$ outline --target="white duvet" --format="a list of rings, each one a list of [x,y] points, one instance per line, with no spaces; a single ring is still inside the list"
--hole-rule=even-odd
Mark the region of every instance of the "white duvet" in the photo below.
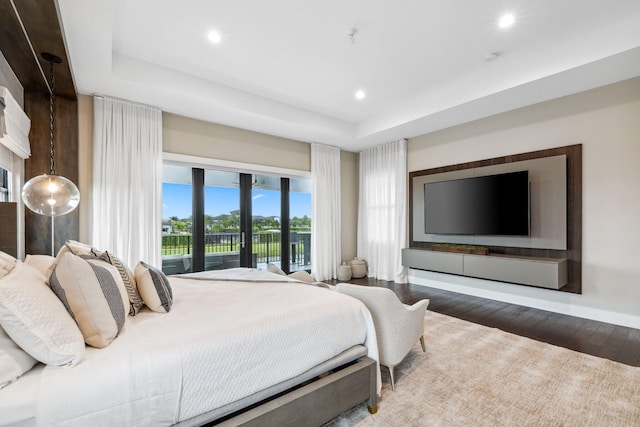
[[[43,373],[38,395],[37,420],[39,425],[110,425],[170,425],[222,406],[298,375],[357,344],[365,344],[369,350],[369,356],[377,360],[377,347],[371,315],[359,301],[333,291],[299,283],[271,282],[207,281],[173,276],[171,280],[174,293],[174,306],[166,315],[145,310],[129,319],[125,329],[111,345],[103,349],[88,348],[84,359],[74,368],[47,367]]]

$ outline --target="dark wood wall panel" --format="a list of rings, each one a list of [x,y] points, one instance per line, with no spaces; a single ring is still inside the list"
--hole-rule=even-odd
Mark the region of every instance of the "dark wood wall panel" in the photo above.
[[[40,56],[45,52],[61,57],[62,63],[55,65],[56,87],[55,121],[56,133],[56,173],[64,176],[78,185],[78,122],[77,99],[62,30],[58,17],[55,0],[0,0],[0,49],[23,87],[25,112],[31,121],[30,140],[32,156],[25,161],[25,181],[33,177],[50,171],[49,156],[49,92],[50,64]],[[27,254],[51,254],[51,217],[41,216],[25,209],[25,249]],[[77,208],[71,213],[55,219],[55,247],[59,248],[67,239],[77,239],[79,234],[79,213]]]
[[[55,172],[78,184],[78,122],[77,101],[56,96],[55,109]],[[29,91],[25,91],[25,111],[32,121],[29,137],[32,155],[25,163],[25,181],[33,177],[50,171],[49,124],[49,97],[47,93]],[[25,231],[26,237],[25,248],[26,254],[51,254],[51,226],[50,217],[38,215],[25,208]],[[71,239],[77,240],[79,235],[79,213],[77,209],[68,214],[55,219],[55,245],[56,251],[66,240]]]
[[[14,202],[0,202],[0,250],[17,258],[17,235],[17,204]]]
[[[488,246],[490,252],[498,254],[556,258],[566,258],[568,262],[568,283],[560,291],[575,293],[581,293],[582,289],[581,261],[582,247],[582,144],[574,145],[470,162],[411,172],[409,176],[409,194],[413,194],[413,177],[501,164],[560,155],[565,155],[567,160],[567,251],[558,250]],[[432,243],[413,241],[413,198],[409,196],[409,204],[410,220],[409,224],[410,242],[410,247],[417,248],[430,248]]]
[[[56,93],[61,96],[76,100],[76,93],[54,0],[14,0],[15,10],[10,0],[0,0],[0,49],[25,90],[48,92],[49,68],[49,63],[41,57],[41,53],[46,52],[54,54],[62,59],[62,63],[56,66]]]

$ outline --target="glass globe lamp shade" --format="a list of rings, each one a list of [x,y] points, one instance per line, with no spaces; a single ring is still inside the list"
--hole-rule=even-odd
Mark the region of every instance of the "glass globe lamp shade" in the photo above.
[[[76,185],[71,181],[63,176],[43,174],[30,179],[24,186],[22,190],[22,200],[28,208],[38,214],[54,217],[64,215],[72,211],[78,206],[80,199],[80,194]]]

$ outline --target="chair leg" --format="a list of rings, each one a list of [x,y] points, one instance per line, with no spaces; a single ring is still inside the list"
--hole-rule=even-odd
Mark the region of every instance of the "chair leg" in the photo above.
[[[425,336],[421,336],[420,338],[420,342],[422,347],[423,352],[426,352],[424,337]]]
[[[392,391],[395,391],[394,371],[394,367],[388,366],[389,371],[390,375]]]

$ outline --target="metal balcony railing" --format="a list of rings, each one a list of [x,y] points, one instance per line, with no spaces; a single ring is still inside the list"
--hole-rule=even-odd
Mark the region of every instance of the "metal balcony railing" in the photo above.
[[[207,268],[207,258],[213,260],[220,257],[206,256],[210,254],[231,255],[238,252],[240,239],[239,232],[223,233],[205,233],[205,269],[228,268],[221,265],[219,267],[217,261],[210,261]],[[252,236],[252,252],[257,264],[264,264],[272,262],[281,263],[281,232],[255,232]],[[163,261],[163,265],[169,265],[169,259],[190,258],[192,247],[192,234],[167,234],[162,236],[162,251]],[[291,232],[290,237],[291,248],[290,253],[290,265],[310,265],[311,232]]]

